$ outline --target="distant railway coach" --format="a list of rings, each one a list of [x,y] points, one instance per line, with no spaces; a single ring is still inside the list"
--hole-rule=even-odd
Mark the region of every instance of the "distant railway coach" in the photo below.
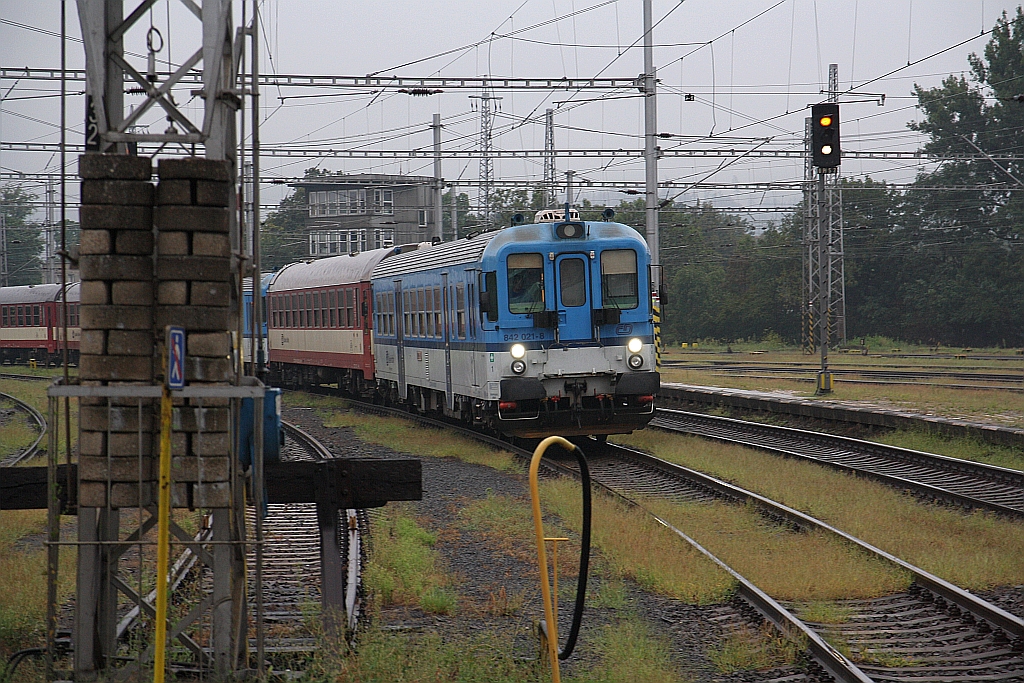
[[[339,387],[358,394],[372,393],[375,388],[374,363],[371,348],[372,299],[370,289],[370,273],[382,260],[402,252],[416,249],[419,245],[395,247],[290,264],[274,274],[267,291],[268,339],[270,370],[275,379],[289,386],[328,383],[337,383]]]
[[[394,402],[411,402],[415,407],[490,426],[504,433],[535,437],[555,433],[566,435],[598,435],[633,431],[649,422],[660,380],[655,368],[648,248],[636,231],[619,223],[570,221],[517,226],[381,260],[371,274],[375,316],[374,355],[378,389]]]
[[[63,362],[63,324],[61,316],[62,302],[62,286],[58,284],[42,284],[0,288],[0,363],[26,362],[32,360],[46,364]],[[78,317],[79,307],[79,283],[67,284],[69,350],[71,362],[77,362],[80,333]]]

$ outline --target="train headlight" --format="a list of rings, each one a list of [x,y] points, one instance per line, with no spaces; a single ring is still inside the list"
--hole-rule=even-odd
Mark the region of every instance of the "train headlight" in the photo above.
[[[516,343],[511,346],[510,351],[511,356],[515,359],[521,359],[525,356],[526,350],[525,346],[520,343]]]
[[[632,355],[628,358],[627,363],[630,368],[634,370],[638,370],[642,367],[644,362],[642,357],[639,355]]]
[[[641,339],[637,338],[633,338],[628,341],[627,347],[630,353],[636,354],[640,352],[643,347],[643,343]]]
[[[527,366],[524,360],[518,359],[511,362],[511,369],[514,374],[519,375],[523,374],[526,370]]]

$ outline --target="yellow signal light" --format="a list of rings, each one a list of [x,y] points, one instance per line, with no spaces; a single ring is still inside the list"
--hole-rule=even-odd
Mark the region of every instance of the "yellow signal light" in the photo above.
[[[823,127],[829,127],[832,123],[832,116],[822,116],[819,120],[819,124]]]

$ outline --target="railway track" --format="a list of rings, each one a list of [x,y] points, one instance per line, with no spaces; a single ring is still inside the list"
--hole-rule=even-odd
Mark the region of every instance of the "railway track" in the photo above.
[[[973,509],[984,509],[1015,517],[1024,517],[1024,472],[1000,467],[833,435],[678,410],[658,409],[650,426],[671,432],[697,435],[714,440],[757,448],[785,456],[808,460],[840,470],[876,479],[919,495]]]
[[[269,504],[267,514],[262,522],[264,539],[262,576],[263,594],[263,624],[266,634],[264,652],[278,664],[307,655],[317,647],[316,634],[309,621],[309,605],[320,604],[320,541],[316,505],[309,503]],[[342,546],[344,565],[346,569],[346,615],[349,631],[354,632],[358,625],[363,603],[361,572],[364,556],[363,544],[369,527],[369,520],[364,510],[344,510],[345,524],[339,527],[348,530]],[[286,460],[320,461],[334,458],[333,454],[315,438],[294,425],[282,423],[289,437],[281,455]],[[250,592],[255,593],[256,555],[251,550],[247,557]],[[247,511],[249,529],[255,528],[255,510],[251,508]]]
[[[871,681],[995,681],[1024,680],[1024,620],[819,520],[732,485],[627,448],[594,442],[586,446],[594,482],[613,496],[642,508],[632,496],[641,495],[702,502],[722,498],[738,503],[756,505],[770,520],[804,529],[820,529],[858,547],[863,551],[905,569],[915,578],[908,592],[869,601],[850,601],[850,619],[838,627],[801,621],[791,609],[764,592],[683,532],[648,511],[657,520],[732,575],[737,583],[737,594],[758,614],[781,630],[802,640],[820,671],[837,681],[867,683]],[[457,425],[395,409],[353,402],[361,410],[411,419],[425,425],[458,431],[528,459],[530,451],[522,446]],[[575,470],[566,457],[565,462],[546,461],[549,471],[575,476]],[[828,640],[840,639],[865,662],[854,664]],[[787,682],[814,677],[814,670],[784,677]],[[730,609],[725,609],[724,619],[738,618]]]
[[[14,466],[30,459],[38,453],[42,441],[47,431],[46,419],[39,411],[29,404],[14,396],[4,393],[0,393],[0,399],[13,403],[17,410],[27,414],[31,421],[35,423],[39,433],[34,441],[20,452],[9,455],[0,463],[0,467]]]

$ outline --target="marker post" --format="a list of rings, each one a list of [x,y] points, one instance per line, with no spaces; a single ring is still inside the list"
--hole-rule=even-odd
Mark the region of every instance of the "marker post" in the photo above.
[[[169,553],[169,522],[171,497],[170,484],[171,454],[172,390],[184,388],[185,382],[185,329],[168,325],[166,329],[166,369],[161,401],[161,420],[158,498],[158,529],[155,621],[156,625],[153,683],[164,683],[165,674],[166,634],[167,618],[167,588]]]

